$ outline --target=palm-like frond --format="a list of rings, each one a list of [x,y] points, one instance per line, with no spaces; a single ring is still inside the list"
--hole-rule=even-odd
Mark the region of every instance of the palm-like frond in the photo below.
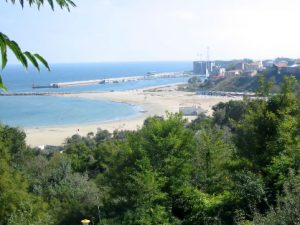
[[[28,60],[39,72],[40,68],[39,63],[40,63],[44,66],[50,71],[50,68],[47,62],[43,57],[38,54],[33,54],[27,51],[23,52],[15,41],[11,40],[4,34],[0,32],[0,36],[1,66],[1,70],[5,69],[7,62],[7,49],[10,49],[20,63],[27,69],[28,67]],[[19,2],[23,8],[26,2],[31,6],[35,5],[39,8],[45,4],[49,4],[52,10],[54,10],[54,5],[57,4],[61,9],[66,8],[69,12],[71,7],[76,7],[76,4],[71,0],[6,0],[6,2],[10,2],[14,4]],[[0,89],[7,91],[7,89],[4,84],[0,73]]]
[[[6,2],[10,2],[14,4],[18,1],[23,8],[26,1],[30,6],[35,5],[39,8],[46,3],[48,3],[52,9],[53,11],[54,9],[55,2],[60,8],[67,8],[68,11],[70,11],[70,7],[76,7],[76,4],[71,0],[16,0],[6,0]]]
[[[1,69],[4,70],[7,64],[7,49],[10,49],[17,59],[24,67],[26,70],[28,67],[28,60],[30,61],[34,68],[35,68],[39,71],[40,69],[39,62],[43,65],[50,71],[50,68],[47,62],[43,57],[38,54],[33,54],[27,51],[23,52],[16,42],[12,40],[11,40],[4,34],[0,32],[0,38],[1,64]],[[0,89],[7,90],[4,84],[3,83],[1,75],[0,76]]]

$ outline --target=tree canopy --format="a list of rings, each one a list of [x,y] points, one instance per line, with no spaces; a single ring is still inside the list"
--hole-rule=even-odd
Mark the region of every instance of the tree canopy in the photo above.
[[[238,225],[261,224],[298,224],[300,212],[299,186],[300,176],[300,141],[299,137],[300,123],[300,103],[295,94],[293,77],[286,77],[281,86],[281,92],[267,98],[245,99],[241,101],[221,103],[214,107],[212,117],[201,115],[190,124],[179,114],[168,114],[164,117],[149,117],[138,131],[117,131],[113,133],[100,129],[95,134],[90,133],[86,136],[75,135],[67,139],[63,146],[47,148],[42,151],[27,147],[25,143],[25,134],[17,129],[6,126],[0,126],[0,201],[0,224],[39,224],[76,225],[82,218],[87,218],[95,224],[164,224],[181,225],[234,224]]]

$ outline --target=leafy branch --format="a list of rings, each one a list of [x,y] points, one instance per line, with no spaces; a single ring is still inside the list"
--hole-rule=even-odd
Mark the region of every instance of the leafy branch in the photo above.
[[[11,40],[4,34],[0,32],[0,36],[1,66],[1,70],[3,71],[7,64],[7,50],[10,49],[17,59],[24,67],[26,70],[28,67],[28,61],[40,72],[40,64],[44,65],[50,72],[50,68],[47,62],[43,57],[38,54],[33,54],[27,51],[23,52],[19,46],[15,41]],[[6,2],[10,2],[13,4],[19,2],[23,8],[26,1],[30,6],[35,5],[39,8],[47,3],[49,4],[52,10],[54,10],[55,1],[61,9],[66,8],[69,12],[71,7],[76,7],[75,3],[71,0],[16,0],[6,0]],[[3,82],[2,77],[0,72],[0,89],[7,91],[7,89]]]
[[[60,8],[67,8],[68,11],[70,11],[70,7],[76,7],[76,4],[71,0],[36,0],[6,0],[6,2],[10,2],[14,4],[17,2],[19,2],[23,8],[26,1],[30,6],[35,5],[39,8],[45,4],[47,2],[50,6],[52,10],[54,10],[54,6],[55,2],[57,3]]]
[[[1,59],[1,70],[3,71],[5,68],[7,64],[7,50],[10,49],[17,59],[23,66],[26,70],[28,67],[28,61],[40,72],[40,68],[39,64],[41,64],[47,68],[50,72],[50,68],[47,62],[43,57],[38,54],[33,54],[27,51],[23,52],[19,46],[15,41],[11,40],[4,34],[0,32],[0,39]],[[2,80],[1,73],[0,75],[0,88],[6,91],[7,91],[7,89],[4,84]]]

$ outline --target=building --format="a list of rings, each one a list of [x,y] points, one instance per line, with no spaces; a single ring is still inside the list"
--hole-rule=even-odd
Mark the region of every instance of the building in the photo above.
[[[241,62],[239,63],[238,63],[234,66],[236,70],[243,70],[241,71],[245,70],[245,65],[246,63]]]
[[[241,70],[230,70],[225,72],[225,76],[236,76],[241,74]]]
[[[286,70],[288,66],[288,62],[286,61],[281,61],[276,63],[275,64],[274,62],[273,67],[276,68],[278,74],[284,73],[288,72]]]
[[[205,113],[205,112],[200,106],[192,105],[183,105],[185,106],[180,106],[179,108],[179,112],[183,114],[185,116],[196,116],[202,114],[200,113]]]
[[[249,71],[245,71],[244,70],[243,75],[247,76],[251,76],[252,77],[257,75],[258,73],[258,71],[256,70],[247,70]]]
[[[296,59],[294,62],[294,64],[300,65],[300,59]]]
[[[263,62],[263,66],[266,68],[270,68],[273,67],[274,61],[272,60],[264,60]]]
[[[273,65],[278,68],[280,69],[288,67],[288,62],[286,61],[282,61],[278,62],[273,64]]]
[[[193,70],[194,74],[201,75],[208,75],[212,74],[213,71],[215,66],[215,63],[211,61],[194,61],[193,64]]]
[[[254,71],[252,70],[261,71],[263,69],[263,65],[262,61],[257,61],[250,63],[246,63],[244,66],[244,70],[249,71]]]
[[[218,66],[215,66],[215,67],[211,74],[210,73],[210,77],[217,78],[221,78],[225,77],[226,71],[226,69]]]

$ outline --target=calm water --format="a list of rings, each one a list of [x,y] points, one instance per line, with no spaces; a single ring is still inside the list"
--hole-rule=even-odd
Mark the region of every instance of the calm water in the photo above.
[[[151,71],[164,72],[188,71],[192,70],[192,62],[147,62],[145,63],[100,63],[78,64],[57,64],[51,65],[51,73],[44,69],[39,73],[33,69],[26,71],[20,66],[9,66],[3,73],[3,81],[11,92],[17,92],[32,91],[32,84],[41,85],[47,85],[51,83],[76,81],[118,77],[145,75]],[[68,87],[56,89],[51,88],[49,89],[45,89],[33,90],[36,91],[57,91],[61,92],[72,91],[118,90],[126,90],[156,85],[186,81],[186,78],[178,78],[174,79],[164,79],[113,84],[97,85],[86,86]]]
[[[96,101],[84,99],[64,97],[40,96],[14,96],[12,97],[0,97],[1,110],[0,111],[0,121],[11,126],[30,127],[36,127],[75,124],[90,123],[98,121],[106,121],[124,118],[136,115],[140,109],[139,107],[107,101]],[[146,63],[113,63],[69,64],[61,64],[51,65],[51,74],[45,70],[38,73],[32,69],[25,71],[19,66],[9,66],[3,73],[3,81],[11,92],[16,92],[33,91],[32,85],[46,85],[50,83],[98,79],[105,78],[144,75],[149,71],[164,72],[189,71],[192,69],[192,62],[148,62]],[[175,83],[180,82],[186,82],[188,78],[165,78],[163,79],[136,81],[123,83],[103,84],[84,86],[70,87],[54,89],[35,89],[34,91],[42,92],[47,91],[63,92],[90,91],[128,90],[158,85]]]
[[[53,125],[84,124],[113,120],[132,116],[138,113],[141,109],[140,107],[108,101],[87,100],[85,99],[65,97],[39,96],[24,96],[20,97],[12,96],[10,97],[1,98],[1,104],[6,106],[2,108],[0,115],[1,115],[1,121],[12,126],[23,127],[39,127]]]

